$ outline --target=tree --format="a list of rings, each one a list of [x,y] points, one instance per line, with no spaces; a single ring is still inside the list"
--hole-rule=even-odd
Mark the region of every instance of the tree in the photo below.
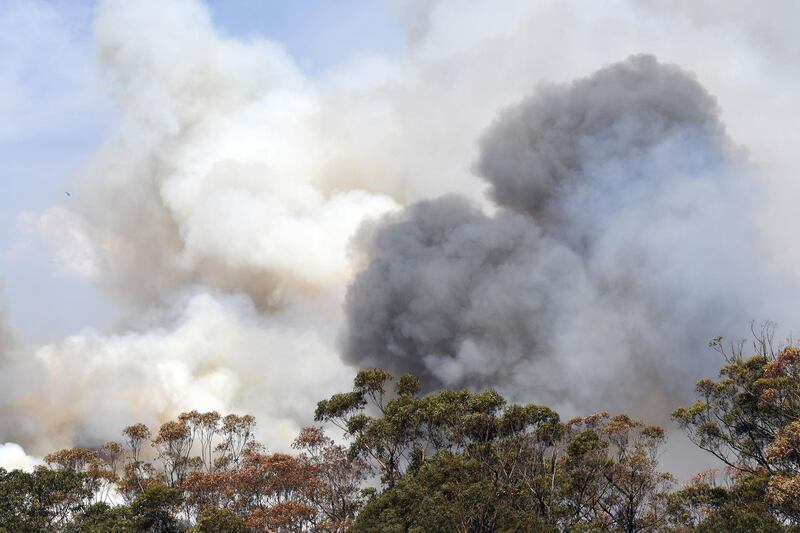
[[[368,465],[360,457],[350,457],[342,446],[337,445],[318,428],[309,427],[303,429],[293,444],[293,448],[300,451],[299,460],[307,466],[307,470],[310,475],[305,484],[303,491],[304,501],[308,502],[316,511],[317,516],[313,519],[315,530],[334,533],[342,533],[352,524],[362,504],[360,486],[368,476]]]
[[[413,436],[409,432],[415,423],[407,407],[413,408],[413,403],[408,395],[400,394],[397,399],[387,404],[387,392],[386,388],[392,377],[389,373],[378,369],[359,371],[354,381],[353,392],[337,394],[327,400],[319,401],[315,415],[315,421],[330,422],[355,437],[350,453],[364,457],[374,462],[382,472],[382,481],[391,487],[402,474],[404,465],[408,463]],[[378,418],[371,417],[363,410],[368,406],[380,414]]]
[[[144,443],[150,439],[152,432],[143,424],[139,423],[124,428],[122,432],[130,454],[130,461],[123,467],[124,471],[119,481],[118,486],[121,493],[128,502],[132,501],[136,496],[144,490],[154,473],[152,465],[142,460],[142,451]]]
[[[221,509],[213,507],[208,507],[198,516],[197,525],[192,531],[195,533],[246,533],[247,529],[245,523],[241,518],[231,511],[227,509]]]
[[[704,379],[698,382],[696,390],[700,399],[692,406],[679,408],[673,412],[673,417],[686,431],[690,439],[701,448],[709,452],[737,472],[737,484],[761,488],[757,491],[744,491],[754,497],[753,504],[766,503],[773,514],[782,521],[796,525],[800,524],[800,459],[800,350],[790,345],[778,350],[774,348],[771,328],[767,327],[757,336],[754,345],[755,356],[744,358],[741,342],[725,349],[720,338],[714,339],[710,345],[721,353],[726,363],[719,372],[719,380]]]
[[[658,470],[658,452],[665,439],[663,428],[647,426],[624,415],[618,415],[603,425],[598,429],[609,444],[610,459],[603,470],[601,495],[597,500],[597,514],[601,521],[627,533],[635,533],[643,531],[656,531],[665,523],[667,497],[675,478]]]
[[[188,424],[182,420],[177,421],[170,421],[162,424],[153,442],[153,446],[157,452],[157,458],[162,462],[164,478],[169,486],[177,486],[186,476],[192,470],[201,466],[201,459],[190,457],[194,440],[194,433]]]
[[[135,499],[130,506],[132,520],[137,531],[153,533],[178,533],[186,530],[175,517],[183,501],[180,492],[176,489],[160,483],[153,483],[146,487]]]
[[[778,533],[786,531],[783,525],[774,518],[764,500],[765,491],[764,480],[733,470],[729,470],[724,482],[719,481],[719,470],[713,469],[697,474],[689,484],[669,496],[669,522],[675,532],[695,531],[705,533],[720,531],[742,533],[759,532]]]
[[[419,398],[416,378],[403,376],[392,392],[387,385],[393,378],[382,370],[364,370],[356,376],[352,392],[337,394],[318,404],[316,419],[338,425],[351,440],[350,456],[363,458],[381,474],[384,490],[371,499],[359,515],[353,527],[355,531],[476,531],[523,530],[554,531],[585,529],[621,530],[626,532],[655,531],[665,522],[667,496],[673,478],[658,470],[658,451],[664,440],[664,430],[635,421],[624,415],[613,417],[603,413],[562,424],[557,414],[543,405],[508,405],[496,391],[445,390]]]
[[[235,484],[233,473],[224,469],[212,472],[199,471],[190,474],[180,483],[189,516],[197,516],[205,509],[209,508],[226,509],[231,509],[235,507],[239,492]]]
[[[215,438],[219,433],[221,429],[220,425],[222,418],[218,412],[214,411],[203,413],[193,410],[193,411],[179,415],[179,421],[183,422],[190,430],[193,436],[197,438],[201,454],[200,457],[202,465],[206,472],[213,472],[218,466],[215,460],[214,454],[215,450],[214,443]]]
[[[76,516],[74,522],[65,528],[64,532],[73,533],[137,533],[142,530],[137,529],[134,523],[129,506],[121,505],[113,507],[106,503],[101,502],[95,504],[88,508],[81,514]]]
[[[6,533],[27,532],[33,533],[58,531],[67,525],[75,514],[81,512],[91,495],[84,482],[84,475],[70,470],[55,470],[40,468],[31,473],[16,470],[9,472],[0,467],[0,532]]]
[[[107,443],[99,450],[92,450],[81,448],[68,448],[47,455],[44,459],[49,466],[57,470],[81,474],[88,496],[86,505],[107,500],[117,481],[116,465],[122,448],[116,443]]]
[[[223,417],[220,432],[223,441],[217,445],[216,449],[222,454],[216,462],[216,467],[222,468],[227,467],[237,467],[247,451],[256,449],[258,447],[254,439],[255,418],[249,415],[238,416],[231,414]]]

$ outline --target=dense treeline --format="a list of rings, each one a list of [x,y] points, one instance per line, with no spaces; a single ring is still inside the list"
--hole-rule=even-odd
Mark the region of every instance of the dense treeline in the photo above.
[[[743,357],[741,349],[724,350],[718,338],[713,344],[726,359],[718,380],[704,379],[697,384],[697,403],[676,410],[672,415],[696,445],[719,459],[726,467],[702,473],[683,486],[659,467],[659,452],[666,439],[663,429],[620,415],[601,413],[565,421],[547,406],[509,404],[495,391],[446,390],[422,396],[418,380],[409,374],[396,379],[379,369],[360,371],[351,390],[319,402],[314,420],[340,428],[350,445],[338,445],[318,428],[305,428],[293,443],[295,454],[269,453],[254,439],[255,420],[249,416],[188,412],[162,425],[154,434],[142,423],[123,429],[122,440],[94,449],[70,448],[45,456],[46,466],[29,473],[0,470],[0,531],[9,532],[343,532],[621,531],[625,532],[800,531],[800,348],[772,349],[768,338],[756,344],[756,356]]]

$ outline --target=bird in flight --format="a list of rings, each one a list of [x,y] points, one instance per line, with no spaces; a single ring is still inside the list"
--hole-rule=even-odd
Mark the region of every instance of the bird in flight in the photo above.
[[[65,195],[68,197],[71,197],[71,194],[70,193],[65,191]]]

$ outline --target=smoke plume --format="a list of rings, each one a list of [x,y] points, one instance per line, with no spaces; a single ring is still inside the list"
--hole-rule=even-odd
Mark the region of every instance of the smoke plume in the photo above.
[[[85,330],[46,346],[32,347],[2,361],[0,436],[38,454],[73,444],[94,445],[117,437],[124,426],[141,420],[152,427],[190,408],[256,414],[261,438],[272,446],[288,446],[320,398],[346,386],[350,374],[333,349],[343,287],[351,272],[345,245],[361,222],[397,207],[392,197],[356,186],[345,186],[323,171],[331,149],[318,133],[320,95],[279,45],[263,40],[246,43],[221,36],[212,25],[207,6],[192,0],[130,2],[110,0],[98,3],[95,16],[95,39],[100,72],[118,107],[119,122],[108,140],[84,163],[75,178],[70,208],[56,207],[21,217],[25,230],[49,238],[66,274],[89,278],[122,309],[120,322],[110,331]],[[143,27],[149,28],[146,40],[139,35]]]
[[[488,182],[496,213],[487,216],[465,199],[451,196],[415,204],[366,230],[357,246],[368,264],[348,290],[345,354],[351,364],[382,367],[421,375],[429,387],[494,386],[519,399],[534,399],[572,409],[596,406],[647,411],[660,404],[677,402],[692,384],[691,376],[710,370],[696,351],[711,332],[736,333],[773,293],[763,270],[741,259],[757,256],[757,237],[746,164],[723,130],[715,101],[689,73],[648,56],[636,56],[567,85],[543,86],[531,97],[503,111],[482,138],[477,171]]]
[[[34,456],[73,444],[94,445],[119,437],[119,428],[141,420],[152,427],[185,409],[215,409],[258,417],[260,436],[273,449],[288,445],[301,425],[310,424],[315,401],[348,387],[357,366],[381,366],[420,374],[427,386],[498,387],[515,400],[548,402],[559,409],[587,412],[601,407],[634,411],[654,421],[686,398],[697,377],[714,372],[719,362],[704,345],[715,334],[739,336],[750,319],[773,319],[790,329],[799,317],[789,304],[798,293],[792,216],[797,194],[799,88],[795,1],[755,10],[748,1],[712,9],[693,2],[504,2],[490,0],[406,2],[401,9],[408,41],[396,54],[364,52],[314,74],[303,71],[283,45],[261,38],[234,37],[215,27],[210,8],[199,0],[101,0],[94,5],[94,48],[103,89],[113,98],[117,114],[101,146],[77,170],[68,189],[69,202],[20,216],[22,234],[50,241],[60,274],[87,280],[96,287],[117,317],[102,329],[88,328],[42,346],[21,338],[9,344],[0,326],[0,441],[20,444]],[[21,450],[13,443],[0,452],[18,462]],[[38,98],[31,105],[39,115],[54,119]],[[0,24],[12,35],[18,23]]]

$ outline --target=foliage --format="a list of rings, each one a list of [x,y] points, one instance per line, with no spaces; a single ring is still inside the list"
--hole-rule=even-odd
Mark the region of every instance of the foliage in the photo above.
[[[45,469],[38,469],[31,473],[27,473],[17,470],[9,472],[0,467],[0,532],[6,533],[27,532],[35,533],[55,531],[67,525],[74,513],[81,512],[90,496],[82,475],[75,472]]]
[[[133,523],[137,531],[150,531],[154,533],[177,533],[184,529],[175,516],[182,502],[181,492],[176,489],[160,483],[153,483],[144,489],[135,499],[130,506]]]
[[[508,405],[496,391],[446,390],[420,398],[414,378],[403,376],[392,392],[388,372],[367,369],[356,376],[353,390],[320,402],[316,412],[317,421],[331,422],[343,429],[351,441],[349,455],[367,460],[380,475],[385,490],[368,503],[355,524],[354,531],[423,531],[574,530],[582,527],[638,531],[655,530],[664,520],[667,493],[673,478],[657,470],[658,451],[664,441],[664,430],[637,422],[624,415],[612,417],[604,413],[562,424],[557,414],[543,405]]]
[[[720,371],[718,380],[704,379],[698,382],[696,389],[699,399],[694,405],[674,410],[673,417],[687,432],[692,441],[724,462],[735,475],[735,483],[726,493],[728,498],[736,497],[736,507],[719,506],[715,520],[721,520],[737,510],[740,516],[745,508],[749,517],[744,523],[755,523],[770,514],[778,523],[793,526],[800,526],[800,350],[791,344],[778,350],[774,348],[771,329],[767,327],[756,338],[754,356],[744,358],[741,343],[725,349],[719,337],[710,344],[724,356],[726,363]]]
[[[195,533],[246,533],[247,529],[244,520],[236,514],[228,509],[212,507],[208,507],[198,516],[197,525],[192,531]]]

